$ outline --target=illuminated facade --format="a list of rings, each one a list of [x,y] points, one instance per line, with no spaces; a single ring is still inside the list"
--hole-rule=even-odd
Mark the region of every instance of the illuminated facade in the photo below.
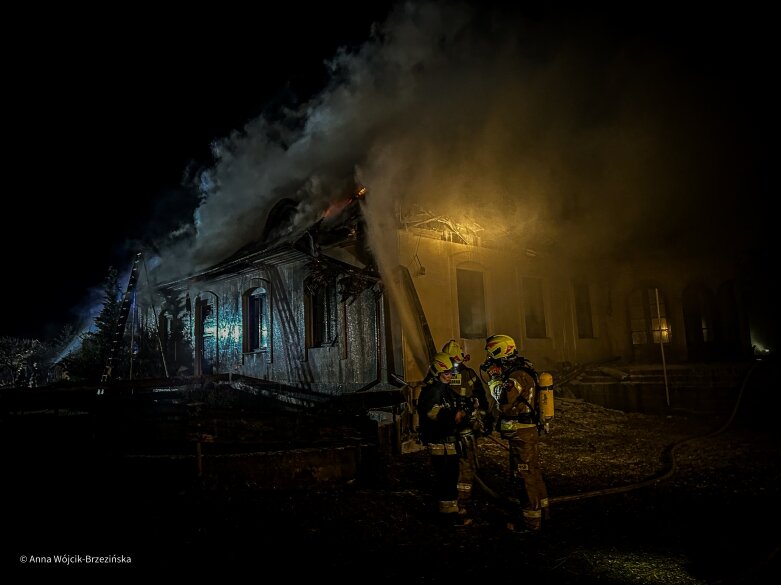
[[[160,287],[160,292],[171,301],[160,306],[158,320],[167,336],[178,325],[183,331],[180,353],[189,344],[194,375],[229,374],[330,394],[340,394],[400,385],[422,378],[430,355],[451,338],[459,341],[476,364],[482,361],[485,337],[500,332],[516,338],[520,352],[541,368],[556,371],[568,364],[582,364],[618,358],[627,363],[660,363],[680,363],[738,360],[751,356],[750,336],[738,281],[721,264],[681,260],[616,262],[586,268],[562,259],[544,246],[532,249],[489,235],[477,225],[462,225],[443,217],[416,211],[398,215],[390,266],[378,269],[366,243],[368,229],[361,213],[363,202],[354,198],[331,224],[322,221],[288,237],[251,246],[206,271]]]

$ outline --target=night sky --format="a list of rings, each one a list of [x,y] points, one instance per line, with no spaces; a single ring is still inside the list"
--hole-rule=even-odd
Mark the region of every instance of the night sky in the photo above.
[[[231,135],[257,116],[275,117],[282,107],[297,109],[329,83],[326,61],[341,47],[358,48],[369,39],[371,23],[385,20],[389,2],[354,5],[334,3],[305,8],[296,5],[243,12],[225,10],[169,14],[144,12],[100,15],[50,12],[43,23],[37,14],[10,14],[6,25],[15,32],[4,37],[5,220],[2,230],[3,279],[2,304],[6,309],[0,335],[46,337],[80,314],[99,289],[110,265],[124,269],[135,252],[175,230],[198,206],[198,194],[181,185],[200,168],[211,165],[210,144]],[[565,78],[568,85],[545,84],[564,93],[583,92],[578,132],[590,139],[598,135],[583,126],[611,120],[614,94],[604,99],[589,86],[620,87],[622,77],[611,78],[612,72],[630,69],[634,58],[648,66],[647,74],[632,78],[635,92],[652,87],[646,103],[684,104],[668,109],[681,117],[664,121],[688,140],[700,132],[716,157],[699,161],[691,176],[732,166],[728,177],[712,179],[713,199],[692,201],[692,210],[706,209],[715,221],[699,222],[694,229],[714,229],[727,249],[734,241],[753,253],[770,245],[770,140],[777,115],[769,105],[777,103],[771,81],[769,16],[760,13],[694,14],[655,5],[646,9],[571,11],[521,7],[521,16],[530,33],[523,49],[529,62],[543,61],[555,41],[583,59],[582,75]],[[441,95],[427,96],[452,107],[458,97],[443,83]],[[494,89],[488,80],[476,93],[490,101]],[[729,198],[717,192],[720,182],[738,187]],[[759,266],[773,259],[768,251],[751,257]],[[564,161],[589,172],[590,159]],[[555,117],[541,133],[557,132]],[[396,47],[403,42],[403,27],[397,27]],[[578,204],[588,211],[588,192]],[[676,162],[675,151],[660,162]],[[537,96],[539,101],[556,100],[556,96]],[[379,76],[368,90],[378,91]],[[247,145],[235,139],[238,150]]]
[[[43,23],[38,14],[18,12],[5,20],[16,35],[4,36],[4,136],[6,145],[5,220],[0,232],[3,268],[2,305],[8,309],[0,327],[0,335],[43,337],[56,333],[62,325],[78,317],[99,295],[110,265],[124,270],[140,244],[151,242],[173,228],[181,215],[192,215],[198,197],[180,185],[188,170],[209,163],[211,142],[241,127],[247,120],[284,105],[298,105],[327,81],[325,62],[340,46],[350,47],[366,40],[372,22],[384,18],[388,2],[352,3],[329,2],[305,8],[294,2],[233,11],[215,10],[167,14],[159,10],[98,15],[53,7]]]

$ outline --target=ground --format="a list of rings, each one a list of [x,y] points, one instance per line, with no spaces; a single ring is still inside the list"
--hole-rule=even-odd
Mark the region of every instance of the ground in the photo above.
[[[506,531],[506,520],[515,509],[517,495],[508,480],[506,446],[496,434],[480,440],[480,481],[470,508],[475,524],[465,529],[439,526],[431,507],[429,462],[424,450],[383,459],[373,472],[340,484],[294,490],[261,489],[251,485],[223,487],[134,474],[112,463],[101,469],[94,455],[78,451],[66,440],[12,452],[6,445],[5,544],[2,562],[4,574],[12,571],[30,577],[44,568],[64,570],[45,561],[56,554],[126,556],[133,563],[100,567],[104,574],[166,570],[182,573],[216,570],[225,575],[258,574],[265,580],[314,578],[342,582],[443,582],[465,579],[496,583],[506,578],[532,583],[590,584],[594,583],[716,585],[778,582],[781,509],[781,442],[778,431],[743,409],[738,416],[675,413],[659,416],[611,410],[570,397],[558,396],[552,431],[542,439],[542,461],[551,499],[552,517],[539,535],[517,535]],[[40,562],[21,564],[22,555]]]

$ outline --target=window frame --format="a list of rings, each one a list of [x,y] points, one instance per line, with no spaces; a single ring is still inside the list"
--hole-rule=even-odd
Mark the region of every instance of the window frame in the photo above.
[[[669,316],[667,314],[667,304],[663,294],[656,286],[643,286],[630,292],[628,296],[629,323],[632,346],[657,345],[661,342],[668,345],[672,342],[672,334]],[[658,293],[658,316],[657,313],[657,291]]]
[[[242,296],[242,348],[244,353],[255,353],[268,352],[271,345],[271,310],[269,289],[267,283],[261,283],[246,290]]]
[[[314,294],[305,291],[306,336],[306,349],[313,349],[336,346],[339,342],[338,308],[340,304],[337,298],[336,283],[329,282],[316,290]]]

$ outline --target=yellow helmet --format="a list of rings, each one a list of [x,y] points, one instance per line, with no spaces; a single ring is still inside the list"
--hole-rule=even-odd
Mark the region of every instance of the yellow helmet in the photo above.
[[[459,343],[452,339],[444,345],[442,349],[442,353],[448,354],[452,359],[455,364],[459,364],[466,361],[466,357],[463,352],[463,350],[459,344]]]
[[[486,339],[486,344],[485,349],[488,354],[488,356],[497,359],[511,357],[517,355],[517,351],[515,342],[513,338],[507,335],[501,334],[497,334]]]
[[[443,352],[435,354],[431,361],[430,372],[436,376],[444,372],[449,372],[453,370],[454,364],[451,356]]]

